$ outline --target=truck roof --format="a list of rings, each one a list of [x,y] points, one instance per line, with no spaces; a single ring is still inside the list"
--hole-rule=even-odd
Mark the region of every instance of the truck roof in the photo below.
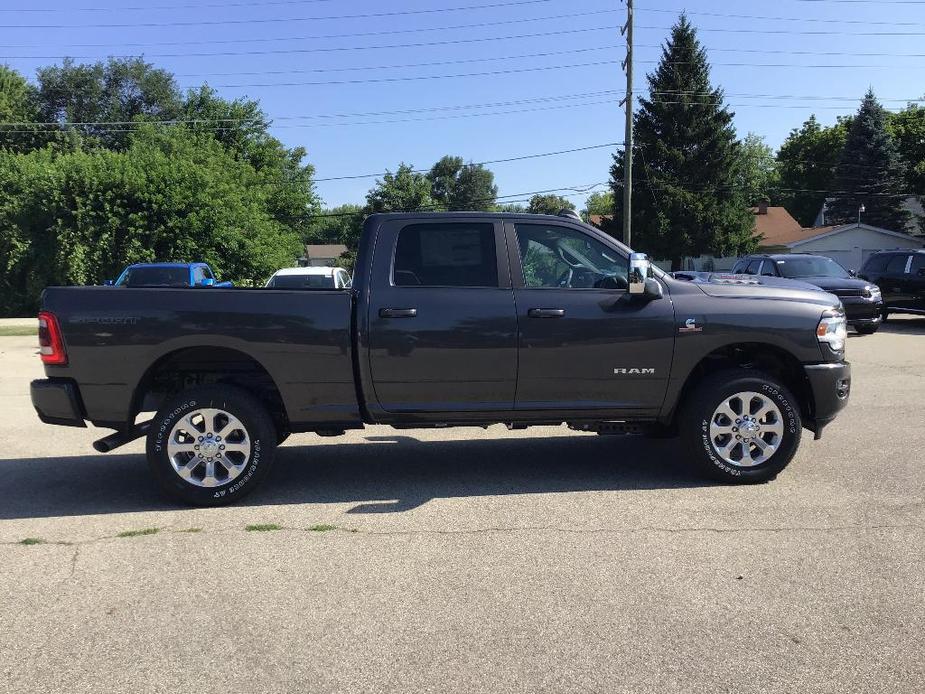
[[[330,276],[337,270],[342,268],[331,266],[309,266],[305,267],[285,268],[275,271],[274,276],[306,276],[313,275]]]

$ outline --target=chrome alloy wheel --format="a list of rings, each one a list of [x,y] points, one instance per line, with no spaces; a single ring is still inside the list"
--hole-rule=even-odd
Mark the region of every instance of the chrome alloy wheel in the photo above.
[[[225,484],[237,478],[244,470],[251,454],[251,442],[249,434],[240,420],[224,410],[204,407],[187,414],[172,427],[167,444],[168,459],[178,475],[186,481],[199,487],[213,487]]]
[[[716,452],[726,463],[741,467],[752,467],[768,461],[780,446],[784,430],[784,425],[781,412],[777,405],[767,396],[756,392],[748,391],[737,393],[726,398],[715,410],[710,421],[709,433],[711,442]]]

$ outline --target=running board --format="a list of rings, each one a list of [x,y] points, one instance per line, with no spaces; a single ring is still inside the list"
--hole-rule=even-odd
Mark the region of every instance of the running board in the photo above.
[[[592,432],[602,435],[638,435],[645,434],[648,430],[651,424],[643,422],[611,421],[601,421],[599,422],[570,422],[566,424],[569,428],[577,431]]]

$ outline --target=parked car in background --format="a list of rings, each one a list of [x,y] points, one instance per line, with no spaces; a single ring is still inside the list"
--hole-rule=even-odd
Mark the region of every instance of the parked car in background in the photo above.
[[[880,288],[873,282],[857,278],[837,262],[825,256],[804,254],[759,254],[742,257],[733,268],[733,273],[786,278],[814,285],[827,292],[839,297],[844,307],[849,325],[862,334],[871,334],[877,331],[882,319],[883,302]]]
[[[131,287],[214,287],[225,288],[234,286],[231,282],[218,282],[209,265],[205,263],[141,263],[128,266],[115,281],[106,281],[107,285]]]
[[[885,320],[890,312],[903,313],[925,314],[925,249],[911,250],[898,250],[877,252],[870,256],[859,273],[860,277],[867,281],[876,283],[882,288],[884,299],[882,314]]]
[[[266,288],[285,289],[341,289],[350,288],[352,283],[349,273],[344,268],[319,266],[321,267],[303,267],[282,269],[276,272],[266,283]]]

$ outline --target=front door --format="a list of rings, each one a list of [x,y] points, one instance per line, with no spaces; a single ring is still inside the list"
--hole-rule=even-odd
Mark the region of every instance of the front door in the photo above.
[[[567,223],[537,223],[525,221],[507,225],[507,235],[512,257],[512,277],[519,324],[519,360],[516,408],[520,410],[553,409],[653,413],[661,407],[671,367],[675,334],[674,314],[670,296],[650,301],[627,294],[628,259],[616,244],[610,243],[607,236]]]
[[[385,222],[377,237],[369,309],[369,354],[371,379],[379,407],[388,412],[463,412],[512,410],[516,384],[517,322],[501,222],[483,217],[468,219],[462,217],[449,221],[423,223],[419,220],[396,220]]]

